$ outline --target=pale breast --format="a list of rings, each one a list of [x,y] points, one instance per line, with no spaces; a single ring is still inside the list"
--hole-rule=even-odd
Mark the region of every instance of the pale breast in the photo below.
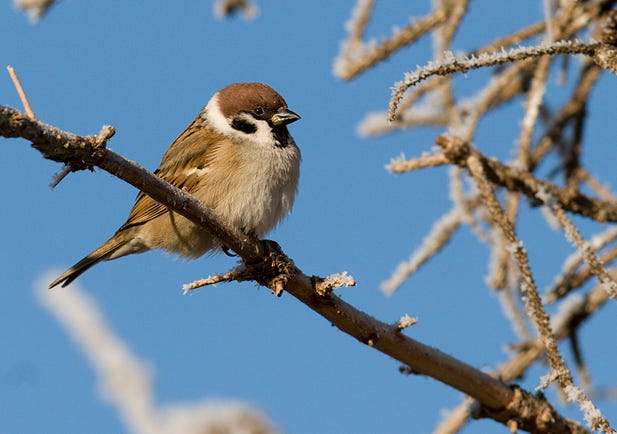
[[[293,143],[283,148],[266,147],[262,148],[244,148],[242,152],[235,152],[231,148],[221,149],[216,158],[225,161],[224,165],[212,164],[211,169],[205,172],[205,182],[194,195],[214,209],[216,213],[234,226],[244,231],[261,237],[276,226],[291,210],[297,190],[299,177],[300,153],[299,149]],[[222,166],[225,170],[216,170]]]

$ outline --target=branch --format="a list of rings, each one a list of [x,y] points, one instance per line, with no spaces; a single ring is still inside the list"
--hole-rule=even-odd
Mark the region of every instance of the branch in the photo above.
[[[538,193],[542,191],[548,192],[564,210],[588,217],[602,223],[609,221],[617,223],[617,202],[589,197],[577,191],[562,188],[547,181],[541,180],[535,177],[529,172],[515,169],[496,160],[487,157],[466,143],[455,137],[439,136],[435,142],[444,149],[444,154],[451,163],[466,167],[466,159],[472,155],[482,166],[487,180],[497,185],[504,187],[513,192],[519,192],[524,194],[539,205]]]
[[[504,50],[492,53],[483,53],[477,56],[473,55],[469,57],[456,57],[452,54],[444,62],[431,62],[426,66],[420,67],[412,73],[406,73],[403,81],[395,84],[395,89],[390,101],[389,114],[389,120],[395,120],[399,103],[407,89],[432,76],[438,75],[443,76],[458,73],[465,73],[469,70],[515,62],[547,55],[570,54],[582,54],[593,57],[599,53],[603,54],[604,63],[608,63],[609,55],[599,48],[604,47],[602,43],[588,44],[578,41],[562,41],[544,46],[520,47],[508,51]],[[601,65],[607,69],[606,65]]]
[[[362,35],[373,3],[367,0],[358,2],[357,10],[349,24],[350,39],[342,44],[341,51],[334,64],[334,75],[345,80],[350,80],[371,67],[388,58],[395,52],[412,43],[436,27],[444,23],[448,17],[446,12],[441,8],[436,9],[428,15],[412,23],[400,31],[395,31],[391,37],[378,44],[370,43],[364,45],[357,35]]]
[[[81,137],[35,120],[31,120],[13,108],[0,106],[0,135],[7,137],[22,137],[31,141],[33,147],[41,152],[45,158],[67,164],[72,170],[99,167],[124,180],[149,195],[154,199],[206,229],[242,257],[246,266],[254,271],[254,279],[262,285],[275,289],[283,273],[285,290],[329,321],[342,331],[408,366],[412,372],[432,377],[475,398],[495,420],[503,421],[513,416],[513,410],[525,405],[527,409],[524,413],[516,415],[520,427],[536,432],[582,432],[579,425],[565,419],[555,412],[548,403],[529,394],[512,388],[495,378],[429,346],[412,339],[402,334],[398,324],[386,324],[357,309],[329,291],[318,293],[315,287],[322,280],[309,277],[296,267],[282,252],[272,249],[271,242],[264,242],[247,236],[240,231],[221,222],[211,210],[199,201],[185,192],[167,183],[137,164],[104,147],[113,130],[109,127],[98,137]],[[541,421],[538,414],[551,414],[551,421]]]

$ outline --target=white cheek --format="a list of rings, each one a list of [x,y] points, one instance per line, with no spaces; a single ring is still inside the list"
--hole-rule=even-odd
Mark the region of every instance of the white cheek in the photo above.
[[[275,145],[271,127],[265,120],[257,120],[248,114],[240,115],[245,117],[246,121],[256,126],[257,130],[253,133],[249,134],[243,132],[235,129],[230,126],[229,120],[224,117],[219,108],[218,101],[218,94],[215,94],[208,103],[203,111],[202,116],[212,127],[220,132],[236,139],[241,143],[249,143],[259,147],[267,147]]]
[[[233,130],[229,124],[227,120],[222,114],[219,108],[218,102],[218,98],[219,94],[217,92],[210,100],[204,109],[202,114],[202,118],[208,122],[217,130],[224,133],[230,134]]]

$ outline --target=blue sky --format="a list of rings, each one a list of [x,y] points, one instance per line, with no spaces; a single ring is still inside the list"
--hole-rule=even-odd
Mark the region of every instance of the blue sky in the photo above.
[[[303,153],[300,193],[292,215],[271,235],[305,273],[323,275],[347,270],[360,285],[340,291],[341,297],[380,319],[393,322],[406,313],[421,319],[409,335],[476,366],[489,369],[508,358],[502,344],[515,340],[497,299],[485,286],[488,252],[467,229],[457,234],[450,246],[390,299],[378,287],[423,238],[434,220],[449,209],[445,167],[394,177],[383,168],[393,156],[418,155],[430,149],[439,130],[429,128],[377,139],[360,138],[355,128],[368,112],[386,109],[392,85],[406,72],[430,60],[430,39],[402,52],[352,82],[343,82],[331,73],[353,2],[319,2],[259,1],[260,15],[254,21],[214,19],[211,2],[115,2],[63,1],[35,26],[6,1],[0,6],[0,19],[5,37],[0,60],[17,68],[36,115],[43,121],[78,134],[96,134],[104,123],[118,129],[109,147],[153,170],[169,145],[219,88],[236,81],[261,81],[276,87],[302,119],[289,127]],[[241,400],[262,410],[284,433],[320,433],[431,432],[443,410],[459,404],[462,394],[431,379],[399,374],[398,363],[343,334],[289,295],[278,298],[251,283],[218,285],[183,297],[181,284],[232,268],[236,261],[223,255],[186,262],[156,251],[98,265],[78,281],[95,300],[114,330],[152,370],[155,400],[161,405],[210,399]],[[106,240],[125,219],[137,192],[105,172],[71,174],[53,192],[47,187],[59,165],[42,159],[24,140],[3,140],[0,167],[4,189],[0,262],[0,433],[40,433],[127,432],[117,412],[101,398],[94,370],[54,318],[40,305],[34,294],[34,283],[52,268],[60,272]],[[455,45],[466,50],[542,17],[541,2],[509,5],[484,0],[472,3],[473,10]],[[593,145],[585,149],[584,160],[609,184],[615,185],[614,78],[604,75],[589,107],[596,126],[585,133]],[[572,247],[546,225],[537,211],[525,212],[520,228],[541,288],[549,284]],[[614,329],[614,306],[608,306],[582,330],[591,371],[598,384],[617,384],[616,345],[602,341],[602,331]],[[508,156],[522,116],[520,100],[494,114],[480,129],[477,139],[491,155]],[[429,10],[429,2],[390,1],[379,5],[368,36],[379,38]],[[21,107],[7,73],[0,81],[0,104]],[[457,81],[462,96],[479,87],[488,75],[471,72]],[[483,432],[498,429],[493,422],[474,422],[465,432]],[[600,402],[600,407],[613,423],[617,418],[616,403]],[[543,370],[535,368],[525,385],[532,390]],[[578,219],[587,235],[599,228]],[[579,419],[576,408],[564,412]]]

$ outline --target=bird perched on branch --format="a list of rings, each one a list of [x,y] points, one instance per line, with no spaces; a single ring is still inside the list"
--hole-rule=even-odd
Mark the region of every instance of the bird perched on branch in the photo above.
[[[288,124],[301,118],[288,108],[285,100],[271,87],[261,83],[235,83],[215,93],[193,122],[174,140],[164,155],[155,174],[173,185],[190,193],[212,209],[223,220],[249,234],[261,237],[276,226],[279,221],[290,212],[296,195],[299,177],[300,152],[287,128]],[[140,192],[127,220],[108,241],[66,271],[50,284],[50,288],[60,284],[65,287],[89,268],[102,261],[155,249],[161,249],[189,258],[196,258],[209,251],[223,247],[209,232]]]

